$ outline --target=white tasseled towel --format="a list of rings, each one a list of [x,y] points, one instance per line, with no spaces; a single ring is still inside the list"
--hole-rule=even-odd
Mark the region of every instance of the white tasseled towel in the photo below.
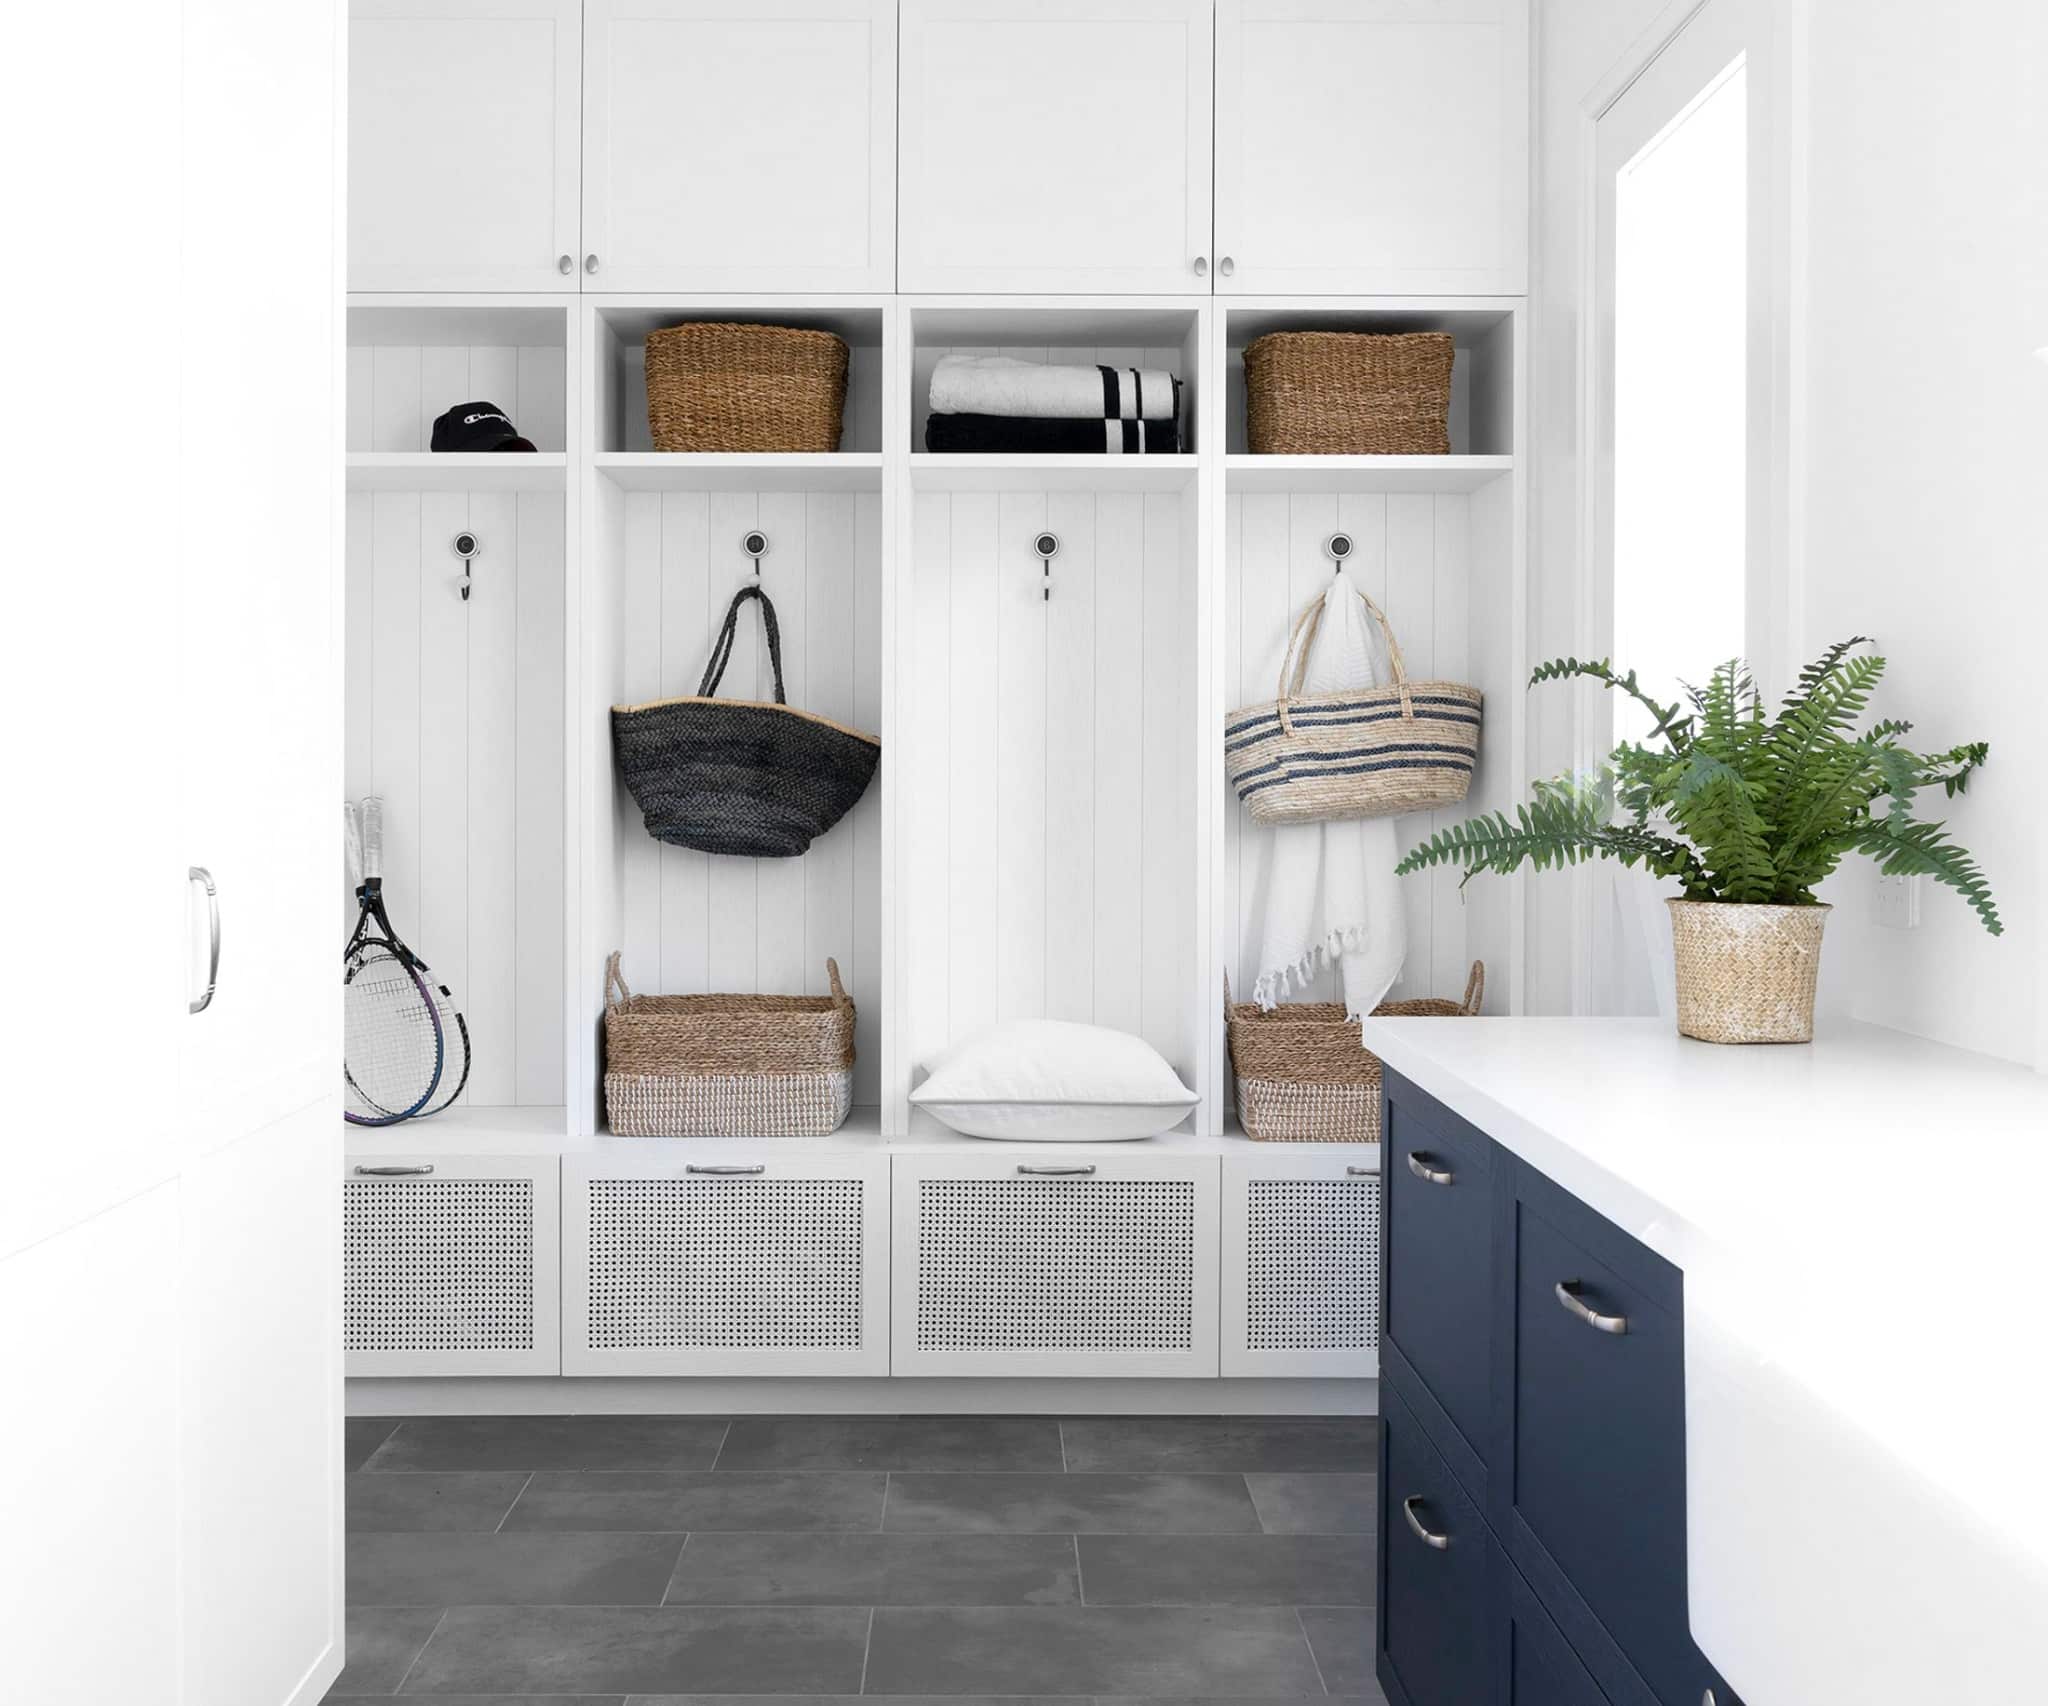
[[[1304,988],[1326,964],[1339,965],[1347,1015],[1366,1014],[1384,998],[1401,971],[1405,956],[1405,919],[1393,871],[1399,856],[1392,818],[1275,825],[1266,881],[1261,949],[1253,995],[1260,1007],[1269,1008]],[[1314,695],[1377,685],[1371,621],[1356,590],[1339,569],[1324,595],[1324,607],[1301,691]]]
[[[1174,376],[1163,370],[1032,363],[1006,357],[946,355],[937,362],[930,385],[930,410],[943,414],[977,414],[1046,419],[1080,419],[1173,420],[1177,413],[1177,388]]]

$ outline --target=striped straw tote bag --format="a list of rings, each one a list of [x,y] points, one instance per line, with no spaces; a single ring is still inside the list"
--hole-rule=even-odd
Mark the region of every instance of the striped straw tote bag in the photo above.
[[[1396,638],[1381,609],[1361,591],[1359,595],[1385,638],[1392,680],[1388,686],[1308,697],[1300,693],[1324,604],[1320,593],[1295,621],[1283,659],[1276,700],[1232,711],[1225,722],[1225,757],[1229,779],[1255,822],[1276,824],[1387,816],[1454,805],[1465,799],[1475,765],[1481,724],[1482,696],[1476,688],[1451,682],[1410,683]]]

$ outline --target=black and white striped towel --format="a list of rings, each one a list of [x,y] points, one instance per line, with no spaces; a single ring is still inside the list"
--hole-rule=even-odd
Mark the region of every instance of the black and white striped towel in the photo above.
[[[933,414],[972,414],[1060,420],[1091,419],[1161,422],[1177,420],[1180,381],[1164,369],[1036,364],[1008,357],[947,355],[938,362],[931,381],[930,408]]]

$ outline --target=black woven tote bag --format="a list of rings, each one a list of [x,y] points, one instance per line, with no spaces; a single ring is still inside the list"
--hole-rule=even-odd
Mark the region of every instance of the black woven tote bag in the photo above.
[[[881,752],[878,738],[786,705],[778,621],[772,603],[758,586],[747,586],[734,595],[696,695],[612,709],[613,734],[620,768],[651,835],[662,842],[716,854],[773,857],[799,856],[857,802],[873,778]],[[730,658],[741,607],[749,599],[759,601],[774,677],[775,703],[724,701],[714,698]]]

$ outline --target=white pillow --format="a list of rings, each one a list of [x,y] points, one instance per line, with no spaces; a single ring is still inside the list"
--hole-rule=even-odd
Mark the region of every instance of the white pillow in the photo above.
[[[1110,1028],[1054,1020],[1015,1020],[999,1024],[946,1048],[931,1062],[929,1075],[908,1099],[953,1130],[973,1137],[1050,1142],[1090,1142],[1141,1139],[1173,1129],[1199,1098],[1180,1082],[1170,1065],[1141,1038]]]

